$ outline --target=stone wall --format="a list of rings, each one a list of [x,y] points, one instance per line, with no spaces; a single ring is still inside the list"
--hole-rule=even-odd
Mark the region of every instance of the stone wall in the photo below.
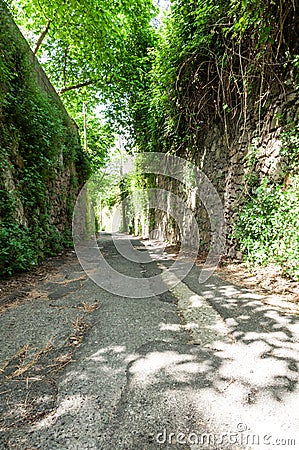
[[[226,135],[223,123],[216,119],[204,127],[202,131],[203,139],[194,155],[180,153],[181,157],[191,161],[205,173],[216,189],[223,203],[226,222],[226,254],[231,257],[235,257],[237,253],[237,245],[231,235],[233,226],[241,206],[249,192],[245,182],[246,176],[254,170],[260,182],[266,177],[276,183],[283,183],[284,179],[288,173],[288,162],[280,152],[282,145],[281,134],[285,128],[281,125],[298,119],[299,109],[299,100],[298,93],[291,88],[283,94],[270,97],[266,111],[261,115],[256,110],[248,108],[246,119],[238,129],[235,122],[228,119],[227,125],[228,137]],[[193,211],[199,226],[202,252],[208,250],[211,236],[210,224],[207,213],[200,201],[192,199],[192,194],[173,181],[159,178],[157,182],[159,187],[178,194],[183,197],[188,205]],[[164,213],[157,212],[155,216],[155,223],[153,227],[160,230],[168,241],[176,244],[179,240],[179,230],[173,220]]]
[[[22,261],[22,246],[25,254],[36,254],[38,258],[57,251],[71,234],[72,211],[77,194],[89,174],[89,162],[81,147],[77,125],[69,116],[60,98],[3,3],[1,1],[0,8],[0,95],[0,246],[5,247],[8,238],[10,245],[2,252],[0,247],[0,272],[10,266],[26,270],[26,263],[13,264],[17,252]],[[17,241],[20,234],[25,236],[22,243]]]

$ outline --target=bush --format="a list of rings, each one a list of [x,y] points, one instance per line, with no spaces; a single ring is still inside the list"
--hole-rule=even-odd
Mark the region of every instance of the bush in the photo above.
[[[286,274],[293,279],[299,281],[299,175],[293,178],[291,186],[287,189],[282,186],[270,187],[266,179],[256,191],[254,197],[247,201],[240,214],[234,230],[234,235],[239,241],[241,250],[244,254],[247,261],[257,265],[264,265],[268,263],[278,263],[283,269]]]
[[[0,228],[0,246],[1,250],[0,255],[0,270],[1,276],[6,276],[18,271],[28,270],[30,267],[35,266],[38,262],[34,244],[29,230],[19,225],[13,224],[11,225],[2,225]]]

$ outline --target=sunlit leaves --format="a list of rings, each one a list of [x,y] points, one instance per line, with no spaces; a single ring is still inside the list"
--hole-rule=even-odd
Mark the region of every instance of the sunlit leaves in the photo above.
[[[151,62],[152,48],[154,44],[154,30],[150,23],[155,11],[151,0],[12,0],[10,7],[16,21],[29,41],[33,50],[40,44],[37,55],[58,92],[63,92],[62,98],[69,112],[76,120],[82,131],[82,104],[87,101],[90,114],[98,104],[106,104],[106,122],[100,126],[100,120],[94,116],[88,119],[88,145],[93,157],[95,166],[101,165],[116,132],[122,128],[131,129],[134,106],[142,92],[146,90]]]
[[[141,71],[132,73],[132,69],[144,63],[138,60],[145,56],[150,39],[147,37],[151,34],[150,21],[153,14],[153,7],[150,0],[137,0],[133,2],[126,0],[111,1],[107,0],[12,0],[12,8],[16,21],[26,31],[33,48],[40,34],[49,21],[49,28],[38,54],[57,90],[64,89],[90,80],[94,83],[90,90],[91,98],[94,93],[94,86],[104,99],[111,96],[111,90],[120,88],[127,89],[136,82],[140,82]]]

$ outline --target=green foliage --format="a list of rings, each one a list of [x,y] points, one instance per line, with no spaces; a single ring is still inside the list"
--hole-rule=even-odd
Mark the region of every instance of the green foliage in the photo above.
[[[294,173],[298,172],[299,166],[299,122],[297,122],[288,124],[285,128],[281,135],[282,142],[283,146],[281,150],[281,155],[285,157],[288,163],[289,171]]]
[[[94,171],[98,170],[95,180],[95,191],[91,199],[96,203],[98,193],[106,206],[112,206],[127,192],[131,192],[145,180],[128,178],[119,185],[119,174],[107,173],[108,151],[113,144],[114,137],[125,129],[127,134],[127,144],[141,152],[150,151],[176,152],[195,159],[210,125],[218,122],[229,146],[242,126],[247,127],[248,111],[254,112],[262,123],[270,95],[285,92],[284,76],[299,65],[295,52],[298,39],[295,4],[290,0],[280,2],[251,0],[239,2],[232,0],[175,0],[171,2],[171,11],[158,31],[150,24],[155,12],[151,0],[120,0],[113,2],[106,0],[73,1],[69,0],[11,0],[10,4],[15,18],[34,47],[42,33],[47,30],[38,53],[55,87],[60,90],[69,110],[83,131],[82,103],[87,101],[87,148]],[[74,162],[82,177],[70,180],[73,186],[78,186],[88,177],[89,167],[87,159],[80,151],[68,124],[55,111],[56,106],[48,98],[33,90],[28,83],[29,67],[26,73],[19,70],[22,59],[18,50],[12,46],[8,53],[9,42],[3,33],[0,51],[6,56],[0,64],[0,115],[4,115],[7,122],[5,133],[16,138],[23,160],[22,164],[11,163],[18,173],[20,194],[28,211],[46,215],[48,211],[46,187],[54,169],[59,171],[62,147],[64,161]],[[277,222],[283,207],[288,211],[290,190],[281,194],[263,185],[246,207],[244,213],[260,216],[258,205],[264,205],[270,222],[270,206],[277,210]],[[297,160],[297,130],[286,128],[284,147],[294,171]],[[259,244],[251,244],[255,238],[253,221],[248,254],[253,255],[253,245],[261,245],[261,254],[267,250],[262,237]],[[5,140],[7,167],[13,160],[13,151]],[[247,181],[252,190],[258,185],[258,179],[252,171]],[[103,106],[104,120],[95,117],[95,106],[100,102]],[[243,242],[246,223],[245,218],[238,229],[238,238]],[[14,208],[12,199],[8,198],[2,202],[7,211]],[[258,219],[265,229],[269,228],[268,222]],[[40,239],[38,229],[34,229],[36,242]],[[275,258],[274,243],[270,254]],[[41,129],[40,123],[45,123],[45,130]],[[256,159],[252,153],[252,166]]]
[[[148,82],[148,75],[151,65],[151,53],[155,40],[155,32],[150,22],[156,11],[151,0],[121,0],[112,2],[108,0],[68,1],[57,0],[53,2],[48,0],[11,0],[8,5],[17,23],[34,49],[37,43],[42,43],[37,53],[55,88],[59,91],[68,111],[78,124],[83,142],[83,120],[82,109],[83,103],[87,102],[87,148],[93,172],[105,164],[106,156],[113,143],[115,135],[125,129],[132,131],[135,114],[139,115],[138,100],[145,90]],[[99,113],[99,102],[104,113]],[[133,140],[128,136],[128,146]],[[105,119],[99,118],[104,115]]]
[[[143,151],[155,151],[172,152],[196,159],[199,148],[203,146],[206,135],[216,123],[223,132],[227,147],[234,145],[236,138],[241,139],[240,129],[251,128],[247,118],[255,116],[262,129],[264,118],[273,96],[284,98],[286,89],[285,80],[294,84],[294,89],[298,91],[298,55],[296,55],[298,38],[298,14],[294,3],[290,0],[284,0],[278,4],[270,0],[263,2],[252,0],[241,2],[230,0],[174,0],[168,17],[160,29],[147,88],[135,104],[134,128],[139,148]],[[247,160],[248,172],[245,182],[251,196],[246,197],[234,234],[249,261],[259,264],[270,262],[280,263],[292,278],[299,279],[298,208],[298,179],[294,181],[292,187],[285,190],[280,186],[260,184],[259,175],[254,171],[257,160],[257,148],[253,147]],[[286,156],[286,171],[298,174],[298,124],[290,123],[282,134],[283,146],[282,154]]]
[[[86,114],[86,129],[87,151],[90,160],[92,172],[95,172],[104,165],[109,158],[108,153],[111,147],[113,147],[115,138],[115,134],[111,128],[111,124],[107,120],[92,109],[91,111]],[[81,133],[81,142],[84,143],[83,126],[84,118],[82,113],[76,113],[75,119]]]
[[[115,119],[129,121],[125,109],[127,101],[125,97],[133,95],[136,89],[141,89],[144,83],[143,78],[147,70],[147,58],[146,51],[152,40],[153,30],[149,23],[155,11],[151,0],[121,0],[117,1],[103,0],[71,1],[55,0],[13,0],[9,6],[17,23],[23,30],[33,49],[46,28],[38,54],[56,89],[64,91],[63,97],[66,102],[69,111],[74,115],[81,111],[83,101],[87,101],[91,107],[100,103],[108,102],[111,107],[109,113]],[[81,89],[72,89],[82,84]]]
[[[52,255],[70,243],[70,228],[75,195],[78,189],[90,174],[90,165],[80,146],[77,130],[73,122],[69,118],[60,101],[53,93],[46,79],[40,80],[41,75],[31,57],[26,44],[17,30],[11,22],[1,2],[0,9],[0,51],[1,55],[0,74],[0,194],[0,275],[9,275],[16,271],[28,269],[46,255]],[[53,222],[53,199],[65,204],[66,213],[65,224],[59,231]],[[72,172],[69,190],[64,198],[60,197],[58,180],[64,178],[66,184],[66,171]]]
[[[135,121],[134,125],[138,144],[144,150],[164,151],[180,153],[196,157],[197,150],[202,144],[210,123],[217,121],[222,128],[228,145],[233,140],[241,125],[246,126],[249,107],[262,120],[266,110],[262,108],[270,94],[284,92],[284,76],[290,65],[296,50],[296,11],[292,0],[285,0],[277,4],[270,0],[261,3],[256,0],[237,2],[233,0],[174,0],[169,15],[159,31],[158,41],[154,51],[152,68],[146,90],[135,105]],[[283,80],[274,85],[273,79]]]
[[[33,266],[37,264],[38,260],[31,234],[29,230],[15,223],[8,225],[0,225],[0,272],[1,276],[12,275],[14,272],[22,270],[28,270]]]
[[[285,189],[281,186],[272,187],[265,179],[262,184],[256,191],[254,197],[247,202],[242,209],[235,227],[234,235],[239,241],[241,250],[249,262],[258,265],[263,265],[269,263],[277,263],[281,265],[287,275],[298,281],[299,279],[299,177],[298,175],[292,179],[291,187]]]
[[[96,213],[99,214],[101,208],[107,207],[111,210],[114,206],[120,202],[122,198],[122,189],[125,188],[126,183],[121,174],[123,164],[126,162],[127,156],[125,150],[113,149],[111,148],[106,156],[105,164],[97,168],[88,182],[89,195]]]

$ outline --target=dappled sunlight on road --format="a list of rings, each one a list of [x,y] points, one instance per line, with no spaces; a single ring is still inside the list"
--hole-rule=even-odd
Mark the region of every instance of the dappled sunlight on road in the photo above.
[[[130,367],[129,371],[130,381],[130,385],[150,384],[157,383],[166,377],[172,378],[173,381],[189,382],[190,377],[205,371],[204,367],[196,360],[196,356],[188,354],[179,354],[178,352],[168,351],[164,352],[152,352],[136,360]]]
[[[297,325],[296,318],[266,305],[256,296],[234,286],[227,285],[217,278],[215,283],[211,281],[198,289],[193,289],[192,276],[176,289],[177,296],[188,294],[188,308],[194,309],[206,319],[202,322],[175,323],[164,321],[157,324],[162,340],[152,340],[132,351],[130,347],[120,340],[106,346],[96,345],[96,351],[90,352],[81,363],[81,369],[74,368],[68,372],[63,383],[67,392],[67,385],[77,379],[78,391],[68,398],[62,396],[56,413],[40,422],[39,427],[54,426],[59,417],[72,415],[74,411],[82,416],[97,407],[96,385],[103,390],[103,382],[108,387],[111,380],[121,379],[125,376],[125,386],[110,426],[119,428],[119,433],[130,421],[133,433],[139,434],[144,420],[148,423],[148,429],[157,432],[157,422],[166,427],[162,417],[177,417],[191,411],[195,421],[193,425],[197,431],[212,432],[219,436],[227,432],[240,432],[236,427],[241,423],[250,440],[261,442],[265,435],[294,438],[297,430],[296,419],[294,412],[299,400],[298,377],[299,346],[297,336],[291,328]],[[193,331],[203,326],[210,338],[201,345],[190,345]],[[224,321],[221,332],[226,331],[230,339],[219,339],[217,320],[213,317],[208,320],[211,307],[219,313]],[[183,345],[168,341],[170,332],[174,337],[186,329],[190,329],[190,338]],[[94,395],[85,395],[81,383],[94,385]],[[101,407],[107,409],[110,399],[109,395]],[[157,403],[153,412],[150,399],[154,399]],[[204,430],[199,424],[206,423]],[[216,326],[215,333],[210,330]],[[248,448],[257,448],[255,444]],[[112,388],[111,395],[116,395]]]
[[[75,414],[79,412],[82,408],[86,408],[88,405],[88,398],[82,396],[78,394],[76,395],[71,395],[64,399],[59,405],[56,411],[50,414],[40,421],[33,425],[32,430],[39,430],[43,428],[47,428],[53,426],[57,420],[67,414]]]
[[[211,432],[217,442],[223,433],[235,433],[240,437],[240,423],[254,445],[233,445],[221,446],[211,443],[204,446],[190,446],[192,450],[204,449],[215,450],[219,448],[229,450],[269,448],[257,445],[267,435],[293,439],[298,431],[299,376],[299,342],[298,317],[293,313],[265,304],[260,296],[226,282],[214,276],[205,284],[198,284],[199,270],[195,267],[184,280],[161,295],[147,298],[125,298],[108,294],[91,283],[86,283],[77,298],[73,292],[56,302],[62,310],[48,306],[50,312],[57,311],[56,322],[64,320],[65,315],[82,314],[82,292],[89,303],[88,313],[93,322],[82,343],[70,358],[59,381],[59,387],[54,406],[28,426],[30,438],[37,448],[49,437],[55,441],[56,448],[76,448],[78,438],[82,449],[87,444],[92,448],[142,448],[142,442],[147,450],[165,449],[157,444],[157,436],[163,437],[164,433],[195,432],[199,437]],[[41,390],[34,400],[42,406],[46,399]],[[16,411],[21,414],[22,403]],[[135,267],[126,267],[135,273]],[[174,449],[179,447],[171,442]]]

